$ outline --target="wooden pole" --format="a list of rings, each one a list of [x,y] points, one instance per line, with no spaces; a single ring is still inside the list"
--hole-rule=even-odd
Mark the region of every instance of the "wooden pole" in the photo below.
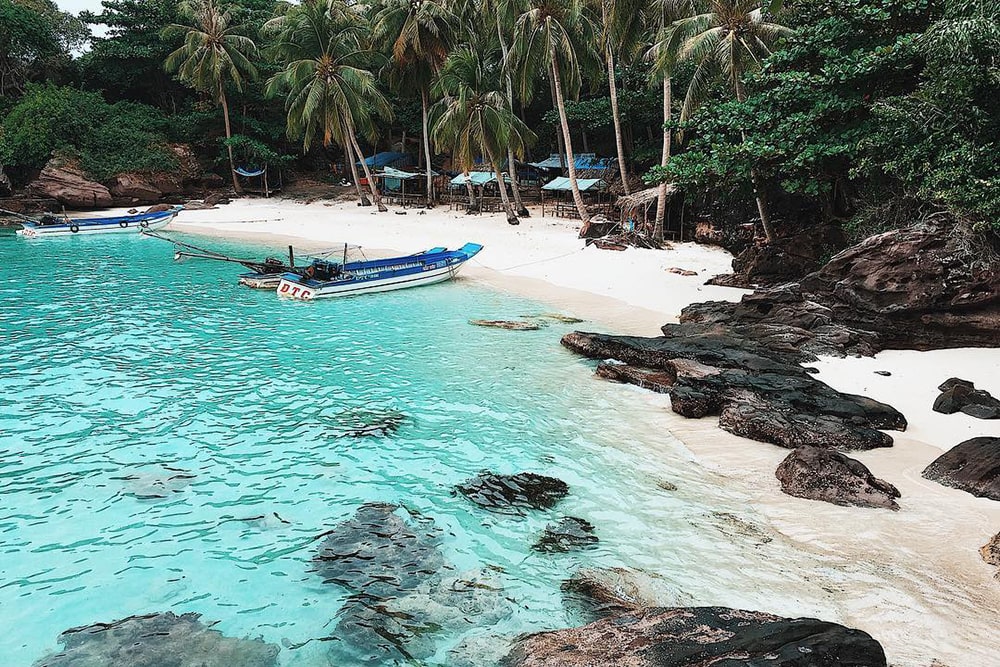
[[[289,256],[289,264],[291,268],[294,268],[294,255],[293,246],[289,244],[288,248]]]

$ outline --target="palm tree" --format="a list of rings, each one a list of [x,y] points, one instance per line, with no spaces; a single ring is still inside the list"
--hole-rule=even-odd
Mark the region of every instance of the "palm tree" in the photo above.
[[[384,0],[372,23],[372,43],[392,44],[392,59],[397,81],[405,81],[419,89],[422,107],[422,131],[426,173],[426,190],[428,207],[433,204],[433,182],[428,125],[429,91],[434,77],[440,69],[451,51],[458,33],[458,19],[450,10],[444,0]]]
[[[555,95],[567,161],[568,173],[574,200],[582,223],[581,237],[590,227],[590,216],[584,203],[577,181],[574,156],[564,98],[566,93],[576,97],[581,86],[582,72],[594,63],[592,47],[596,36],[593,23],[586,14],[580,0],[531,0],[530,5],[516,20],[510,55],[511,64],[517,73],[519,93],[522,99],[530,100],[536,79],[544,70],[550,78]]]
[[[477,157],[482,156],[488,160],[496,178],[509,224],[518,224],[519,220],[508,196],[504,175],[500,167],[500,159],[509,153],[523,158],[526,146],[534,140],[534,135],[513,112],[496,74],[501,69],[499,62],[488,60],[481,51],[469,46],[462,46],[449,57],[440,73],[434,90],[444,97],[434,108],[434,121],[432,135],[437,146],[452,148],[452,161],[467,174]]]
[[[302,138],[304,150],[308,150],[315,138],[321,136],[323,145],[328,146],[335,141],[344,147],[357,184],[356,159],[360,161],[374,199],[380,211],[387,210],[383,204],[357,139],[358,130],[372,135],[375,117],[389,118],[391,114],[387,100],[379,89],[374,75],[365,67],[374,56],[360,47],[367,32],[365,24],[353,7],[341,0],[304,0],[300,5],[289,8],[287,14],[274,18],[265,25],[265,32],[276,35],[274,55],[284,68],[268,80],[266,90],[269,96],[284,94],[286,98],[287,133],[290,138]],[[361,195],[361,204],[368,205],[367,199]]]
[[[228,154],[234,187],[238,193],[241,189],[236,174],[232,147],[229,141],[232,137],[226,86],[230,82],[238,92],[242,92],[244,81],[256,78],[257,70],[251,61],[257,54],[257,47],[250,38],[242,34],[242,26],[232,25],[232,15],[228,8],[222,8],[213,0],[188,0],[179,6],[181,15],[187,19],[188,25],[173,24],[163,30],[163,36],[168,39],[183,35],[184,43],[167,57],[164,65],[167,72],[176,72],[182,82],[203,93],[211,94],[223,109]]]
[[[647,3],[643,0],[601,0],[602,39],[607,72],[620,176],[624,194],[630,194],[625,157],[616,78],[616,48],[619,53],[626,55],[633,55],[646,28]]]
[[[780,37],[793,33],[791,29],[769,20],[767,10],[761,6],[759,0],[701,0],[692,14],[673,23],[664,44],[664,52],[677,61],[689,60],[695,62],[695,70],[684,101],[680,118],[682,122],[688,119],[707,97],[711,85],[718,77],[723,77],[739,102],[748,99],[743,80],[746,74],[759,68],[761,61],[771,53],[771,47]],[[762,226],[768,243],[775,239],[769,215],[765,184],[758,168],[752,167],[751,177]],[[777,7],[779,3],[773,2],[770,6]]]

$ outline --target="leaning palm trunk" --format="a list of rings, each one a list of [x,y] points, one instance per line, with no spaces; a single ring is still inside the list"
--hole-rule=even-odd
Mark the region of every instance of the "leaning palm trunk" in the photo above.
[[[228,141],[232,138],[228,102],[224,91],[220,91],[220,99],[224,114],[224,120],[227,143],[227,149],[231,170],[231,174],[235,191],[238,193],[242,192],[235,169],[235,165],[232,147]]]
[[[506,189],[506,185],[504,181],[504,176],[496,160],[491,153],[490,157],[494,173],[496,177],[501,198],[507,217],[508,224],[514,225],[518,225],[519,221],[517,216],[511,205]]]
[[[513,102],[513,87],[510,69],[507,65],[509,58],[509,50],[503,33],[499,11],[496,11],[496,20],[497,33],[503,57],[507,101],[512,114],[514,109]],[[513,193],[518,216],[529,217],[530,213],[524,205],[521,195],[513,149],[509,145],[507,150],[508,168],[511,179]]]
[[[562,93],[557,57],[553,47],[550,54],[552,65],[553,82],[566,152],[566,159],[569,178],[575,204],[582,223],[580,233],[581,238],[586,234],[590,226],[590,217],[577,182],[574,156],[565,105]]]
[[[379,212],[386,212],[388,209],[383,203],[359,144],[353,127],[347,127],[349,139],[357,155],[360,156],[360,161],[374,201],[377,207]]]
[[[753,187],[757,206],[765,236],[765,240],[769,244],[774,241],[774,234],[770,218],[767,201],[766,185],[758,169],[755,166],[751,168],[751,180]],[[737,98],[740,103],[745,102],[747,96],[741,81],[737,77],[735,80],[735,90]],[[741,131],[742,137],[745,144],[746,136],[745,132]]]
[[[430,145],[428,126],[428,99],[426,90],[421,90],[422,104],[422,121],[423,145],[425,157],[426,179],[426,199],[428,208],[433,206],[433,187]]]
[[[619,169],[624,194],[630,194],[630,190],[627,177],[627,171],[624,152],[621,121],[620,116],[616,83],[614,53],[609,42],[606,48],[607,55],[609,88],[613,118],[613,122],[617,148]]]
[[[672,86],[670,77],[665,77],[663,81],[663,116],[664,120],[663,141],[661,156],[661,166],[666,167],[671,155],[671,132],[667,125],[671,119]],[[664,239],[664,226],[667,198],[667,185],[664,180],[658,186],[656,215],[655,219],[653,235],[655,241],[662,243]]]
[[[360,183],[360,180],[355,157],[349,139],[345,144],[344,148],[346,157],[350,166],[352,176],[359,200],[361,206],[369,206],[372,204],[365,195]],[[346,129],[344,134],[347,135]]]

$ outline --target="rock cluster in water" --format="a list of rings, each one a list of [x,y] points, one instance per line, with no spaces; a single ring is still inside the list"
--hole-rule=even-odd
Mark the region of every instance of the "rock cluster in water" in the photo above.
[[[551,507],[568,495],[569,487],[564,481],[529,472],[522,472],[511,475],[506,475],[484,470],[474,477],[456,486],[456,491],[478,506],[497,513],[520,514],[529,509],[545,509]]]
[[[574,517],[564,517],[556,523],[547,525],[543,533],[531,548],[536,551],[547,553],[565,552],[590,547],[600,542],[593,525],[586,520]]]
[[[99,623],[65,631],[58,637],[63,649],[36,662],[33,667],[231,667],[273,667],[277,665],[278,647],[256,639],[239,639],[226,637],[220,632],[200,623],[200,614],[186,613],[178,616],[171,612],[129,617],[109,623]]]
[[[802,447],[796,449],[780,464],[775,473],[781,484],[782,491],[793,496],[824,501],[839,505],[848,505],[899,510],[896,499],[900,497],[899,491],[891,484],[873,476],[864,464],[839,452],[817,447]]]
[[[355,438],[370,437],[385,437],[396,433],[407,418],[404,414],[395,410],[382,410],[352,409],[337,414],[333,420],[332,430],[335,437]]]
[[[445,558],[440,548],[440,532],[431,520],[412,516],[409,521],[402,519],[399,506],[383,503],[370,503],[361,506],[351,518],[339,524],[326,534],[313,560],[313,567],[326,583],[337,584],[352,593],[338,613],[333,635],[336,658],[354,664],[391,664],[395,661],[420,661],[434,654],[437,647],[438,634],[442,629],[457,630],[476,624],[493,624],[510,613],[495,573],[483,572],[460,574]]]
[[[984,390],[976,390],[974,383],[957,378],[950,378],[940,385],[939,389],[942,393],[938,396],[933,405],[933,410],[945,414],[952,414],[959,412],[981,419],[1000,419],[1000,401]]]
[[[943,454],[930,464],[921,474],[926,478],[968,492],[976,496],[1000,500],[1000,437],[976,437],[963,442]]]
[[[598,665],[628,665],[632,667],[690,667],[767,665],[775,667],[886,667],[886,658],[881,645],[866,633],[836,624],[808,618],[788,619],[764,613],[715,607],[687,608],[665,608],[651,607],[606,618],[582,627],[535,634],[521,640],[503,662],[504,667],[590,667]]]

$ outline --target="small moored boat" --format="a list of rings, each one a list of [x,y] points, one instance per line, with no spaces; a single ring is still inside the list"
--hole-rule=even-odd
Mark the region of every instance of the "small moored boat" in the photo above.
[[[354,295],[395,290],[443,282],[454,277],[466,262],[477,254],[483,246],[473,243],[467,243],[461,249],[449,250],[442,247],[407,256],[367,261],[337,263],[326,260],[316,260],[300,275],[289,273],[282,275],[277,291],[279,296],[303,300]]]
[[[92,218],[70,218],[48,214],[35,221],[27,220],[22,222],[23,228],[16,233],[27,238],[82,235],[100,233],[121,233],[158,230],[169,224],[184,207],[177,206],[166,211],[121,216]]]

